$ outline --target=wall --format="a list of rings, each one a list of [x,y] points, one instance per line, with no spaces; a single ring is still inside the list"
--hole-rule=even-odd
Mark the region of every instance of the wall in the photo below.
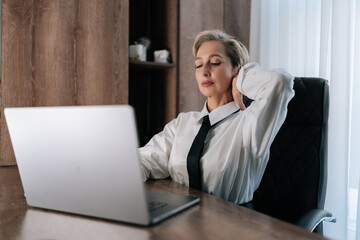
[[[7,128],[3,114],[4,107],[25,106],[87,105],[92,104],[119,104],[128,102],[128,0],[105,1],[101,0],[53,0],[49,1],[41,0],[28,1],[18,0],[2,0],[2,78],[1,95],[2,99],[0,145],[0,165],[9,165],[16,164]]]
[[[128,76],[129,0],[115,0],[111,1],[95,0],[53,0],[49,1],[41,0],[26,1],[20,0],[2,0],[2,82],[0,86],[0,93],[2,100],[0,120],[0,165],[14,165],[15,161],[3,113],[4,107],[25,106],[84,105],[91,104],[127,104],[129,96]],[[194,110],[200,110],[203,106],[205,99],[198,90],[194,75],[194,66],[192,54],[192,44],[197,33],[206,29],[222,29],[236,36],[247,46],[249,42],[250,16],[250,0],[179,0],[177,10],[178,18],[178,39],[167,39],[172,43],[177,42],[178,53],[175,57],[178,64],[176,70],[178,79],[171,79],[171,83],[166,85],[167,99],[173,99],[172,95],[177,95],[177,108],[173,111],[178,112]],[[174,105],[173,100],[164,105]],[[171,85],[177,82],[177,89]]]

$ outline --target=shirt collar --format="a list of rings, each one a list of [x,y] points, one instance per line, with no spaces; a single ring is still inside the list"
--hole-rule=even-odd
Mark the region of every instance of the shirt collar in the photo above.
[[[226,104],[217,108],[211,112],[209,113],[208,109],[207,108],[207,101],[206,101],[202,110],[199,115],[196,119],[196,121],[200,121],[204,116],[209,115],[211,126],[214,125],[232,114],[240,109],[238,105],[233,101]]]

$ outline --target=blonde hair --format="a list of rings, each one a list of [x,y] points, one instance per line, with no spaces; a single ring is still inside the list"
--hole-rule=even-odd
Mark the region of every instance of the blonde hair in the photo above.
[[[249,56],[247,48],[240,42],[233,37],[220,30],[206,30],[208,31],[203,31],[198,34],[195,39],[193,47],[193,53],[194,57],[195,57],[201,45],[206,42],[211,41],[218,41],[224,44],[226,49],[226,54],[231,60],[232,66],[235,68],[239,66],[242,66],[249,62]]]

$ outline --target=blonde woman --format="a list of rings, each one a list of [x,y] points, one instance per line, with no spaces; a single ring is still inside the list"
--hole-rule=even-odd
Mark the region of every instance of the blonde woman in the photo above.
[[[288,103],[294,95],[293,86],[293,76],[281,70],[266,70],[261,68],[255,63],[250,63],[247,48],[233,37],[219,30],[211,30],[198,33],[193,46],[195,76],[200,92],[208,98],[201,111],[181,113],[164,127],[163,131],[154,136],[145,146],[139,149],[145,179],[162,179],[170,176],[172,180],[200,190],[226,200],[241,204],[251,201],[254,193],[260,182],[267,164],[270,146],[274,138],[284,121],[286,116]],[[243,95],[254,100],[247,109],[243,103]],[[204,135],[204,139],[199,141],[204,145],[196,147],[199,143],[198,139],[200,134]],[[192,156],[194,151],[200,152],[196,158]]]

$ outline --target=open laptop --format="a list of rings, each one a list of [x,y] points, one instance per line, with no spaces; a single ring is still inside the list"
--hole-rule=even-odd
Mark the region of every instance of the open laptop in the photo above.
[[[188,196],[149,192],[145,190],[138,154],[138,139],[133,108],[127,105],[113,105],[111,106],[86,106],[5,108],[5,115],[28,205],[36,207],[114,220],[143,225],[149,225],[154,224],[199,202],[199,198]],[[150,209],[150,205],[156,208],[154,210]]]

